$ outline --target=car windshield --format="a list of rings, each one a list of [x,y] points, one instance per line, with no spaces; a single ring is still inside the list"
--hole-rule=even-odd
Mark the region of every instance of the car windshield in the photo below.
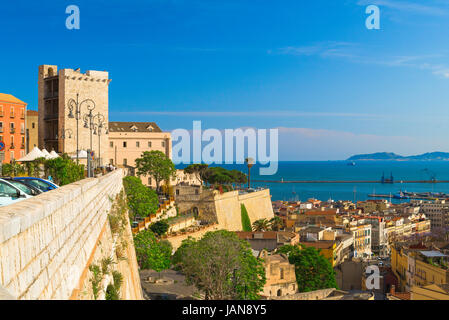
[[[17,181],[11,180],[9,182],[16,187],[25,193],[29,195],[33,195],[35,194],[32,189],[24,184]]]
[[[17,197],[17,193],[19,191],[12,186],[2,181],[0,181],[0,197]]]
[[[48,191],[50,186],[46,183],[40,180],[29,179],[26,179],[22,180],[18,180],[24,182],[38,188],[39,189],[43,191]]]

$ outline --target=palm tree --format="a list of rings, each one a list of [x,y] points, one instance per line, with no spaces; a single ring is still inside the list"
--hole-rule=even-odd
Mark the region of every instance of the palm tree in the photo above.
[[[274,216],[269,222],[271,230],[274,231],[279,231],[285,227],[284,225],[284,221],[278,216]]]
[[[252,225],[253,232],[254,231],[268,231],[270,228],[270,222],[266,219],[258,219],[260,220],[256,220]]]

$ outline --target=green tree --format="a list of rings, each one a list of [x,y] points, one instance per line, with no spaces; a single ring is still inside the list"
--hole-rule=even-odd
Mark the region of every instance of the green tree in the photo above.
[[[165,221],[161,220],[163,221],[158,221],[154,223],[150,226],[150,230],[159,237],[166,233],[167,232],[169,228],[169,224]]]
[[[136,253],[138,263],[141,269],[151,269],[159,273],[164,270],[170,268],[171,264],[171,260],[172,248],[171,244],[167,241],[161,241],[157,239],[153,233],[149,230],[143,230],[134,236],[134,242]]]
[[[128,206],[130,210],[130,218],[141,217],[146,217],[156,212],[157,210],[159,201],[156,192],[142,184],[141,180],[137,177],[132,176],[128,176],[123,179],[124,190],[126,194]]]
[[[282,253],[287,254],[290,263],[295,265],[295,273],[299,292],[308,292],[316,290],[331,288],[338,288],[335,278],[335,273],[330,262],[320,254],[319,250],[312,247],[307,247],[303,245],[296,246],[286,245],[278,249],[278,253]]]
[[[274,216],[273,218],[269,220],[271,230],[274,231],[279,231],[285,228],[285,225],[283,220],[278,216]]]
[[[270,222],[266,219],[258,219],[260,220],[256,220],[252,225],[252,230],[255,231],[269,231],[270,229]]]
[[[208,169],[208,165],[206,164],[190,164],[190,165],[185,168],[184,167],[184,172],[190,174],[194,174],[198,180],[202,183],[204,183],[203,182],[207,176]]]
[[[62,156],[54,159],[49,159],[43,161],[45,172],[47,176],[51,175],[53,178],[56,184],[63,185],[69,184],[80,180],[84,178],[84,165],[80,165],[73,161],[67,154],[63,154]]]
[[[251,222],[246,208],[244,204],[241,204],[241,216],[242,230],[245,231],[250,232],[252,231]]]
[[[172,260],[177,264],[185,275],[187,284],[193,284],[201,291],[205,293],[206,300],[244,299],[255,300],[260,298],[260,294],[266,281],[264,268],[261,260],[253,256],[251,249],[247,241],[240,240],[234,232],[223,230],[206,233],[201,240],[187,239],[176,252]]]
[[[143,152],[140,158],[136,159],[137,174],[140,176],[143,175],[147,175],[153,177],[155,180],[158,192],[160,189],[160,184],[163,180],[168,181],[176,175],[176,171],[174,163],[162,152],[153,150],[154,151],[147,151]]]

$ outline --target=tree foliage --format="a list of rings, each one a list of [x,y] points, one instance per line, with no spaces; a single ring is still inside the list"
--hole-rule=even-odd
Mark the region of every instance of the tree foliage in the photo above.
[[[169,228],[169,224],[165,221],[161,220],[163,221],[158,221],[154,223],[150,226],[150,230],[155,234],[160,237],[161,236],[167,232]]]
[[[49,159],[44,161],[45,172],[46,176],[51,175],[55,183],[62,186],[68,184],[78,181],[84,178],[84,165],[80,165],[73,161],[67,154],[63,154],[62,156],[54,159]]]
[[[163,180],[168,181],[176,175],[176,171],[174,163],[162,152],[154,150],[152,151],[147,151],[143,152],[140,158],[136,159],[137,174],[140,176],[145,175],[150,176],[155,179],[156,185],[158,191],[160,188],[160,184]]]
[[[316,290],[331,288],[338,288],[335,278],[335,274],[331,264],[325,257],[323,257],[317,249],[312,247],[307,247],[303,245],[295,246],[285,245],[278,249],[278,253],[284,253],[288,255],[289,261],[290,263],[295,265],[295,273],[299,292],[308,292]]]
[[[244,204],[241,204],[241,216],[242,230],[245,231],[251,232],[252,231],[251,222],[246,208]]]
[[[134,242],[136,253],[138,263],[141,269],[151,269],[157,272],[160,272],[171,267],[171,261],[172,247],[169,242],[164,240],[160,241],[155,236],[150,230],[143,230],[134,236]]]
[[[131,218],[140,217],[146,217],[156,212],[158,207],[158,197],[155,191],[149,188],[142,184],[141,180],[137,177],[132,176],[128,176],[123,179],[124,190],[126,194],[127,200],[128,205],[131,212],[130,213]]]
[[[207,164],[190,164],[190,165],[185,168],[184,167],[184,172],[188,174],[194,174],[197,179],[198,179],[202,184],[207,176],[209,168]]]
[[[227,185],[236,184],[244,184],[247,180],[247,176],[242,172],[238,170],[228,170],[222,167],[209,167],[203,174],[204,181],[211,185],[216,184],[223,184]]]
[[[269,231],[270,229],[270,222],[266,219],[259,219],[254,222],[253,222],[252,226],[252,230],[255,231]]]
[[[261,260],[253,256],[251,249],[248,242],[239,239],[235,233],[224,230],[206,233],[201,240],[195,240],[191,238],[185,240],[175,254],[173,260],[185,275],[187,284],[193,284],[200,290],[205,293],[206,300],[246,299],[251,300],[255,300],[260,298],[260,293],[266,281],[264,268]]]

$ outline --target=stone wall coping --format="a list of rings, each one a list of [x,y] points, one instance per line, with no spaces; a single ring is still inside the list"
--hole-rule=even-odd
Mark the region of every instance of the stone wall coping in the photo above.
[[[122,169],[118,169],[99,178],[88,178],[76,182],[38,195],[7,206],[0,207],[0,243],[4,242],[18,234],[25,231],[33,225],[51,214],[80,195],[85,193],[90,189],[98,184],[103,184],[117,175],[123,175]]]

